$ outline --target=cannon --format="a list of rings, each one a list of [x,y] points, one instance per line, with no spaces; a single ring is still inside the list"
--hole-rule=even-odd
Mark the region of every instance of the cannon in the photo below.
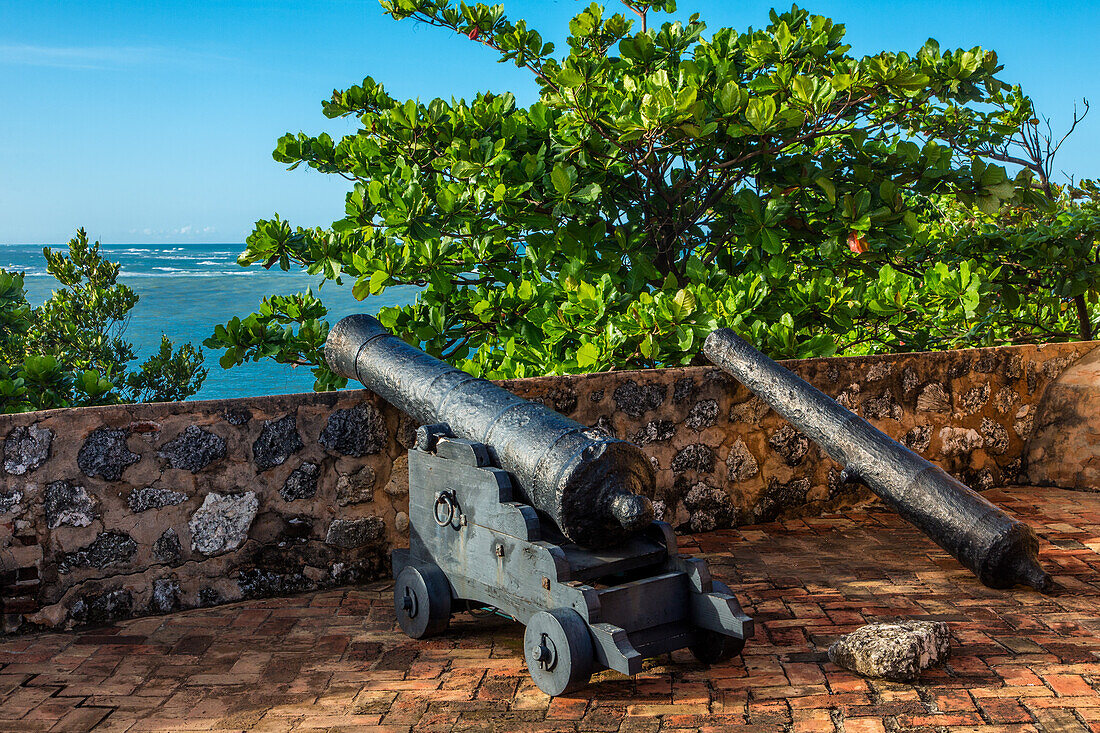
[[[546,694],[559,695],[585,685],[594,671],[611,668],[629,676],[640,672],[643,659],[687,647],[703,663],[715,663],[740,653],[754,626],[728,587],[711,577],[705,561],[680,555],[670,526],[654,520],[651,502],[643,495],[654,489],[654,472],[641,449],[579,424],[540,404],[524,400],[489,382],[461,372],[396,338],[370,315],[345,317],[330,330],[324,356],[331,370],[361,383],[421,424],[409,456],[409,548],[392,550],[395,613],[403,632],[417,639],[445,632],[455,610],[492,609],[525,624],[524,657],[533,680]]]
[[[711,361],[730,374],[825,451],[835,461],[842,465],[841,481],[859,481],[968,568],[984,584],[993,588],[1008,588],[1021,583],[1046,593],[1052,586],[1052,580],[1037,561],[1038,540],[1032,528],[1008,514],[943,470],[890,438],[754,348],[728,328],[712,332],[705,341],[704,353]]]

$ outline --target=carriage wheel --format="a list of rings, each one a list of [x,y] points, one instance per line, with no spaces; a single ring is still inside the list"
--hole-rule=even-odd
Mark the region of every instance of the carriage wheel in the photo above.
[[[536,613],[528,622],[524,637],[525,660],[532,679],[541,690],[552,697],[584,687],[591,677],[594,657],[593,647],[587,624],[575,610],[565,607]]]
[[[709,665],[722,662],[740,654],[745,646],[745,639],[725,635],[709,630],[699,630],[699,640],[688,647],[691,652],[699,662]],[[712,581],[712,591],[729,595],[733,595],[732,591],[722,582],[716,580]]]
[[[443,572],[436,566],[417,566],[409,565],[399,573],[394,586],[394,605],[398,622],[403,632],[411,638],[418,639],[442,633],[447,629],[450,620],[452,600],[449,584]]]

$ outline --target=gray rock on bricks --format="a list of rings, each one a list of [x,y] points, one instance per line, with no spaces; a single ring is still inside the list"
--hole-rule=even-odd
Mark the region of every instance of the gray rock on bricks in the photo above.
[[[981,433],[986,450],[995,455],[1002,455],[1006,452],[1009,445],[1009,435],[1007,429],[1001,424],[983,416],[981,424]]]
[[[703,444],[691,444],[681,449],[673,458],[671,464],[671,470],[675,473],[680,473],[691,470],[701,473],[712,473],[715,467],[716,459],[713,449]]]
[[[667,386],[661,385],[647,385],[641,386],[631,379],[616,387],[612,397],[619,411],[624,413],[628,416],[636,419],[661,405],[665,398],[667,391]]]
[[[701,401],[694,405],[690,411],[686,420],[687,425],[693,430],[700,431],[714,425],[718,416],[720,411],[717,401],[712,399],[709,399]]]
[[[0,494],[0,515],[7,514],[11,514],[18,516],[23,513],[24,508],[21,504],[23,497],[23,492],[16,490],[9,493]]]
[[[169,578],[162,578],[154,581],[151,599],[149,605],[149,612],[159,614],[167,614],[179,609],[180,603],[179,599],[181,588],[179,581]]]
[[[941,451],[944,456],[966,455],[983,446],[983,439],[977,431],[969,428],[946,426],[939,431],[939,437],[941,444]]]
[[[914,681],[923,670],[944,662],[949,655],[950,633],[947,623],[939,621],[906,621],[906,622],[868,624],[837,640],[828,650],[829,659],[839,666],[864,676],[899,681]]]
[[[311,498],[316,495],[320,473],[320,468],[315,464],[308,462],[304,462],[289,475],[279,493],[285,501],[291,501]]]
[[[177,505],[187,500],[187,494],[162,488],[150,487],[145,487],[132,490],[127,496],[127,502],[131,512],[138,513],[167,506]]]
[[[811,481],[806,478],[795,478],[783,484],[773,477],[768,480],[768,485],[751,512],[752,521],[756,523],[770,522],[778,518],[786,509],[803,505],[806,501],[806,496],[811,487]]]
[[[42,497],[48,529],[56,529],[61,526],[85,527],[91,524],[97,514],[96,510],[97,506],[96,502],[87,492],[83,486],[75,485],[68,481],[61,480],[48,483]]]
[[[140,456],[130,451],[126,445],[128,431],[122,429],[98,428],[85,440],[77,456],[78,467],[86,476],[103,478],[112,481],[119,480],[125,468],[140,460]]]
[[[780,455],[788,466],[798,466],[804,459],[809,449],[809,441],[806,436],[789,425],[784,425],[775,432],[768,440],[769,446]]]
[[[385,521],[376,515],[365,518],[351,520],[337,519],[330,524],[324,543],[347,549],[379,544],[385,539]]]
[[[331,414],[319,440],[320,444],[330,450],[354,457],[359,457],[377,453],[386,445],[387,437],[385,422],[379,411],[369,404],[349,409],[336,410]]]
[[[732,482],[745,481],[754,477],[759,473],[759,466],[757,461],[742,439],[738,438],[731,447],[726,460],[728,480]]]
[[[282,596],[314,589],[317,585],[300,573],[280,573],[259,568],[250,568],[241,571],[237,580],[238,587],[245,598],[256,598]]]
[[[206,496],[202,505],[191,517],[189,524],[191,535],[191,549],[209,556],[238,549],[245,541],[249,529],[258,511],[258,499],[254,492],[249,491],[244,493],[224,495],[212,492]]]
[[[376,477],[375,471],[369,465],[364,465],[354,472],[349,474],[341,474],[338,478],[336,484],[336,502],[340,506],[369,502],[373,500]]]
[[[172,468],[186,470],[196,473],[215,461],[225,457],[227,453],[226,440],[220,436],[190,424],[179,436],[162,446],[158,453],[159,457],[167,459]]]
[[[114,565],[120,565],[129,562],[137,552],[138,548],[137,544],[131,536],[125,533],[117,531],[101,532],[92,543],[73,552],[64,554],[59,563],[59,572],[65,573],[74,568],[81,568],[88,567],[101,569]]]
[[[683,504],[690,514],[690,527],[693,532],[705,532],[736,525],[738,518],[738,510],[731,498],[725,491],[702,482],[697,482],[683,498]]]
[[[183,550],[178,535],[174,529],[169,528],[154,542],[153,549],[153,555],[155,560],[162,563],[173,565],[178,563],[182,558]]]
[[[291,414],[277,420],[269,420],[264,422],[260,435],[253,444],[253,460],[258,470],[263,471],[282,464],[293,454],[302,449],[304,445],[298,432],[295,417]]]
[[[218,590],[212,586],[201,589],[197,595],[197,605],[201,608],[217,605],[222,602],[222,597]]]
[[[679,404],[691,398],[698,392],[698,388],[695,383],[694,379],[690,377],[684,377],[676,380],[673,389],[673,402]]]
[[[674,436],[676,431],[674,423],[669,420],[654,420],[649,422],[631,437],[630,441],[640,446],[661,442],[667,442]]]
[[[133,599],[130,591],[123,589],[117,589],[98,594],[89,594],[81,597],[73,604],[70,610],[70,619],[77,625],[91,624],[100,624],[131,617],[133,609]]]
[[[3,442],[4,471],[13,475],[22,475],[35,470],[49,458],[53,435],[52,430],[33,425],[13,428]]]
[[[949,413],[951,409],[951,401],[950,396],[946,388],[941,383],[931,383],[924,388],[918,395],[916,403],[916,408],[918,412],[926,412]]]
[[[932,427],[928,425],[920,425],[909,430],[902,438],[901,443],[911,450],[918,453],[922,453],[926,451],[930,445],[932,436]]]

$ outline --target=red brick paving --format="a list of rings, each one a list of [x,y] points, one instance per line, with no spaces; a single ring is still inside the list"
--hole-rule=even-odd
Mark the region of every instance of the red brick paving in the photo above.
[[[522,626],[499,618],[456,617],[448,636],[414,643],[395,630],[390,602],[381,586],[250,602],[128,622],[83,632],[39,634],[0,640],[0,731],[448,731],[479,730],[652,732],[681,730],[836,731],[867,733],[900,730],[971,731],[1100,731],[1100,495],[1048,489],[1015,488],[990,496],[1032,524],[1043,538],[1042,559],[1062,587],[1055,595],[986,590],[937,547],[882,508],[704,534],[683,540],[733,587],[758,625],[742,659],[707,669],[682,653],[652,661],[635,680],[606,671],[582,692],[550,701],[527,678],[521,656]],[[899,617],[946,619],[957,637],[950,662],[913,685],[863,680],[828,663],[824,650],[838,636],[866,622]]]

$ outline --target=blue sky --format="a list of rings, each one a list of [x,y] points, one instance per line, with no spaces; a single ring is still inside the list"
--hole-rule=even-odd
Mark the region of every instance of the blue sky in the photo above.
[[[0,0],[0,243],[60,243],[80,225],[104,242],[242,242],[256,219],[278,212],[298,225],[326,225],[342,214],[345,181],[301,169],[288,173],[269,156],[277,138],[286,131],[346,133],[354,123],[324,119],[319,100],[370,75],[384,82],[392,95],[410,97],[469,96],[482,89],[512,90],[522,103],[534,100],[534,85],[514,67],[496,64],[490,51],[457,35],[384,17],[375,0],[115,0]],[[1094,37],[1100,25],[1100,2],[819,1],[803,5],[846,24],[853,53],[916,49],[930,36],[951,47],[979,45],[996,50],[1005,66],[1002,78],[1022,84],[1058,129],[1067,123],[1081,97],[1100,103],[1100,47]],[[700,11],[710,28],[764,26],[772,2],[704,2],[680,0],[681,15]],[[1059,166],[1076,177],[1100,177],[1100,106],[1066,145]],[[560,40],[568,18],[584,8],[579,1],[504,2],[510,17],[525,17],[547,37]]]

